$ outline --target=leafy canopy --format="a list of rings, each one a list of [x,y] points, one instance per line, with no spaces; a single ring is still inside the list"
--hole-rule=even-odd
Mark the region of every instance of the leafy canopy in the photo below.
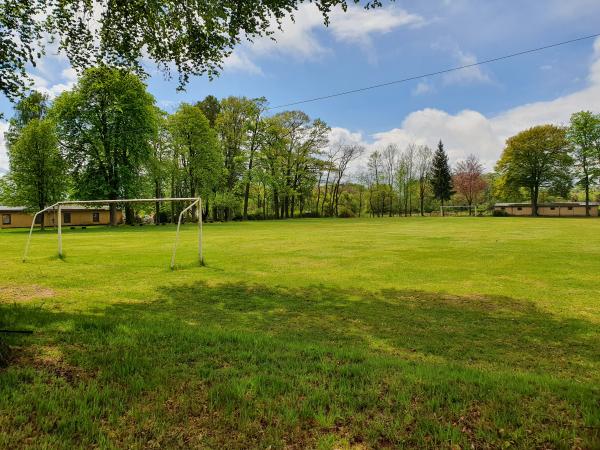
[[[571,183],[570,167],[573,161],[569,153],[570,148],[565,129],[552,125],[541,125],[523,131],[508,139],[504,150],[495,168],[502,178],[502,183],[507,187],[515,189],[524,188],[530,192],[532,203],[536,205],[540,188],[548,188],[550,192],[564,196],[568,193]]]
[[[100,64],[130,69],[140,74],[144,73],[141,60],[146,56],[155,62],[168,76],[172,66],[178,71],[181,88],[187,83],[190,76],[206,74],[212,78],[220,72],[224,60],[243,39],[251,40],[261,36],[271,36],[275,28],[280,26],[284,17],[292,17],[304,0],[157,0],[153,1],[141,0],[5,0],[0,5],[0,89],[9,99],[15,99],[23,93],[27,85],[26,64],[35,65],[44,49],[43,37],[49,35],[67,55],[73,67],[79,71]],[[348,3],[361,3],[361,0],[314,0],[327,25],[329,13],[335,7],[346,9]],[[364,2],[366,8],[381,6],[380,0]]]
[[[74,89],[64,93],[56,99],[51,114],[56,121],[59,139],[72,169],[76,188],[76,195],[81,198],[104,198],[115,199],[133,197],[139,188],[139,180],[142,167],[146,164],[152,153],[151,142],[157,131],[157,116],[154,104],[154,98],[146,91],[146,87],[136,75],[120,70],[103,66],[86,70]]]

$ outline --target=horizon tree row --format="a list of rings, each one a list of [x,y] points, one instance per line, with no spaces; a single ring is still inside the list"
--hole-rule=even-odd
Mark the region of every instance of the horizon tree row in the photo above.
[[[138,76],[123,70],[102,66],[86,70],[74,88],[52,101],[35,91],[17,104],[5,138],[8,147],[10,172],[0,179],[0,201],[39,210],[61,199],[112,199],[148,197],[202,197],[204,220],[223,220],[339,216],[389,216],[431,212],[451,201],[463,205],[530,198],[535,207],[539,198],[555,195],[566,199],[575,185],[582,189],[587,203],[597,185],[600,168],[600,116],[585,111],[574,114],[569,128],[545,125],[526,130],[509,139],[494,173],[487,174],[475,154],[451,167],[441,139],[435,152],[425,145],[410,144],[404,149],[392,143],[365,156],[366,148],[358,143],[329,140],[330,129],[322,119],[312,119],[302,111],[286,111],[268,116],[266,98],[229,97],[219,100],[210,95],[194,104],[182,103],[172,115],[160,110]],[[169,206],[156,203],[135,211],[132,204],[125,204],[126,220],[131,223],[138,213],[153,213],[155,223],[173,221],[183,206],[174,203]],[[116,223],[116,205],[111,204],[111,223]]]

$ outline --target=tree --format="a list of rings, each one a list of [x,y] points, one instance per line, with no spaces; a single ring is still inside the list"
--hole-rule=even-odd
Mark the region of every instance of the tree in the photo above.
[[[567,131],[567,137],[571,143],[572,147],[572,153],[576,166],[578,178],[578,184],[585,190],[586,216],[590,215],[589,203],[590,199],[590,186],[595,178],[598,174],[600,159],[600,153],[596,156],[596,152],[600,152],[600,116],[587,111],[583,111],[572,114],[570,121],[570,125]]]
[[[397,168],[397,163],[399,150],[397,144],[388,144],[382,152],[381,155],[381,159],[383,164],[384,176],[387,182],[389,194],[389,215],[391,218],[394,212],[393,207],[394,187]]]
[[[483,177],[483,167],[476,156],[471,154],[463,161],[457,163],[453,178],[453,186],[458,194],[465,199],[470,208],[474,203],[477,202],[480,196],[488,185]],[[469,207],[469,214],[471,214],[471,210]]]
[[[14,186],[15,200],[21,204],[33,209],[41,210],[54,203],[63,199],[67,187],[66,176],[66,165],[59,151],[58,143],[53,122],[48,119],[36,119],[29,120],[27,125],[22,129],[19,137],[12,144],[9,151],[10,179]],[[41,228],[44,229],[44,214],[41,213]]]
[[[2,2],[0,11],[0,91],[12,100],[24,92],[27,82],[27,64],[35,65],[43,52],[42,38],[47,35],[58,43],[59,48],[65,52],[72,66],[79,72],[94,65],[105,64],[130,70],[143,74],[141,59],[150,58],[169,76],[173,65],[179,74],[180,87],[184,87],[190,76],[207,74],[210,78],[217,75],[235,46],[245,39],[252,40],[261,36],[272,36],[274,27],[280,26],[284,18],[291,16],[305,0],[260,1],[246,0],[165,0],[149,2],[140,0],[121,1],[99,0],[95,1],[79,0],[13,0]],[[316,0],[316,4],[323,16],[326,25],[332,8],[340,6],[345,10],[350,0]],[[366,1],[365,8],[380,6],[380,1]]]
[[[60,143],[72,169],[76,194],[83,199],[107,198],[113,200],[135,196],[140,189],[141,170],[152,154],[151,140],[156,134],[156,115],[153,97],[146,91],[146,87],[135,74],[103,66],[87,70],[73,90],[64,93],[56,99],[51,114],[56,120]],[[116,206],[113,202],[110,206],[111,225],[117,224]]]
[[[232,97],[222,99],[219,114],[216,120],[216,128],[218,132],[222,148],[226,173],[225,177],[224,190],[229,200],[235,197],[240,196],[243,190],[243,178],[246,173],[250,152],[248,147],[251,143],[251,131],[260,111],[257,103],[245,97]],[[233,215],[231,207],[228,203],[225,207],[225,220],[229,220]]]
[[[183,103],[174,114],[168,118],[168,128],[172,137],[172,143],[175,162],[182,176],[177,178],[183,183],[184,192],[191,197],[201,196],[206,199],[217,187],[223,175],[223,160],[216,133],[211,127],[208,120],[199,107]]]
[[[146,168],[149,180],[152,185],[152,195],[156,198],[160,198],[164,196],[164,190],[166,186],[169,175],[172,171],[173,157],[173,148],[167,124],[167,117],[166,113],[158,108],[155,108],[157,127],[157,132],[151,140],[152,153],[147,162]],[[155,212],[154,219],[156,225],[160,224],[161,220],[160,202],[155,201]]]
[[[449,200],[453,194],[452,177],[447,155],[444,149],[442,141],[440,140],[436,151],[433,156],[430,179],[434,195],[436,199],[440,200],[442,207],[444,206],[444,201]],[[443,207],[442,209],[442,215],[444,214]]]
[[[211,128],[214,128],[216,123],[217,118],[220,112],[220,104],[218,99],[212,95],[208,95],[201,101],[197,102],[196,106],[200,108],[206,117],[209,121]]]
[[[421,216],[424,216],[424,204],[428,186],[431,169],[432,159],[432,151],[428,146],[422,145],[417,148],[416,165],[416,169],[419,186],[419,194],[420,212]]]
[[[19,137],[21,131],[31,120],[36,119],[40,120],[47,116],[48,108],[48,97],[40,92],[34,91],[18,102],[14,108],[14,113],[9,122],[9,129],[5,134],[5,139],[9,148]]]
[[[502,179],[501,183],[515,189],[524,188],[528,190],[530,195],[533,216],[537,216],[538,195],[542,187],[564,195],[571,183],[570,168],[573,160],[569,154],[569,143],[566,136],[566,129],[552,125],[542,125],[527,129],[508,139],[504,150],[496,166],[496,170],[500,175]]]

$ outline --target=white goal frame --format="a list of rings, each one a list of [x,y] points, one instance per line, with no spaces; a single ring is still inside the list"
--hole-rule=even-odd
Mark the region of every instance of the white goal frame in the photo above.
[[[474,214],[474,216],[477,216],[477,204],[475,204],[470,206],[468,205],[448,205],[440,206],[440,215],[444,216],[443,211],[446,209],[466,209],[469,211],[473,210]]]
[[[198,260],[200,265],[204,265],[202,242],[203,233],[202,212],[202,200],[200,197],[180,198],[170,198],[121,199],[115,200],[104,200],[62,201],[54,204],[35,213],[33,218],[23,256],[23,262],[26,262],[30,245],[32,235],[38,215],[51,210],[57,212],[58,248],[58,254],[59,258],[64,258],[62,239],[62,216],[61,211],[63,206],[74,205],[104,205],[130,203],[147,203],[173,201],[192,202],[182,210],[179,215],[174,243],[171,258],[170,267],[172,271],[175,267],[175,260],[179,237],[180,226],[184,213],[197,205],[198,232]]]

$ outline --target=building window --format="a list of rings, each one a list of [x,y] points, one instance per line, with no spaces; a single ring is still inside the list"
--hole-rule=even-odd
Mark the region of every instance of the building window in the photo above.
[[[517,210],[520,211],[522,210],[522,207],[517,207]]]
[[[550,207],[550,210],[555,210],[555,207]]]
[[[66,212],[64,213],[63,214],[63,219],[64,223],[71,223],[71,213],[67,212]]]
[[[5,225],[10,225],[11,223],[11,215],[9,214],[3,214],[2,219],[2,224]]]
[[[100,220],[100,213],[98,212],[93,212],[92,217],[93,222],[98,223]]]
[[[569,211],[572,211],[573,209],[572,205],[571,207],[570,205],[568,208]]]
[[[506,208],[505,207],[501,207],[501,209],[503,212]]]
[[[43,217],[41,214],[37,216],[35,220],[35,224],[41,224],[42,222]]]

